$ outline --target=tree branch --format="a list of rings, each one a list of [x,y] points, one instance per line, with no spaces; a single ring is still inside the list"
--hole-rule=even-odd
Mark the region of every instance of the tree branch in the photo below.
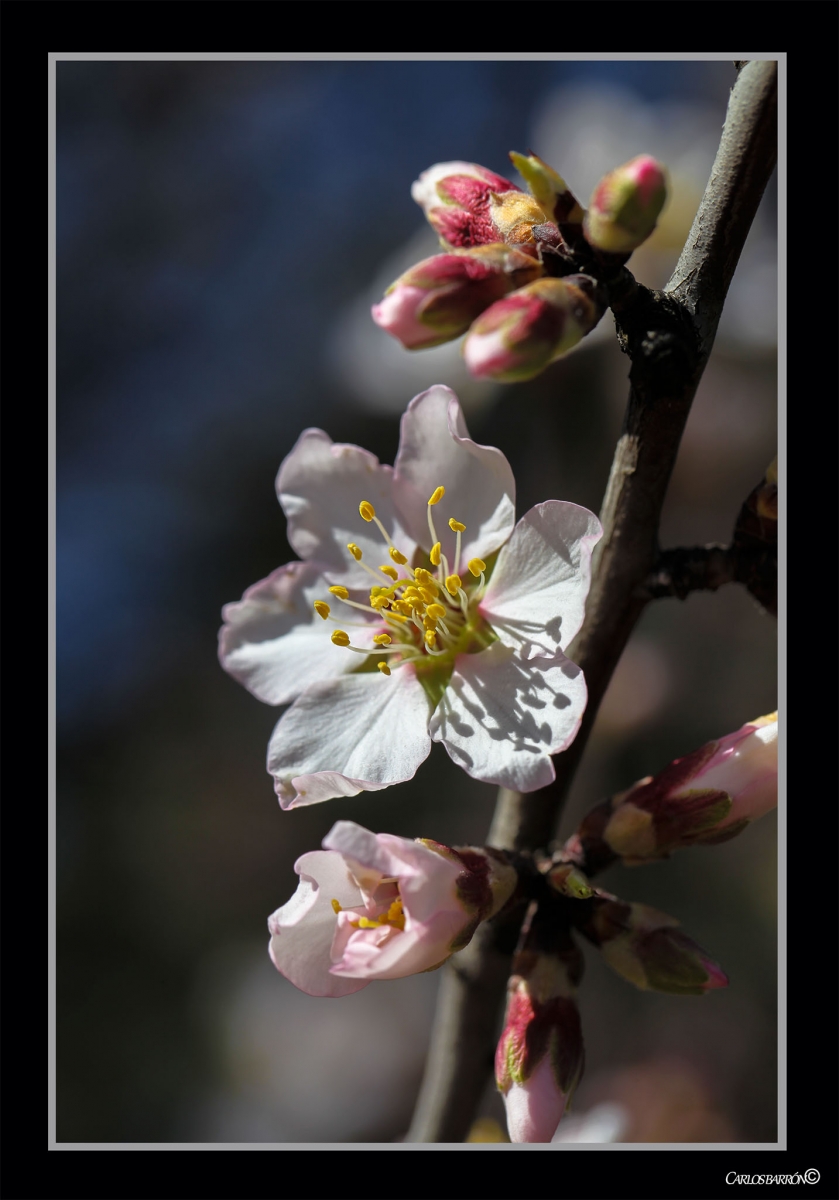
[[[674,274],[663,293],[632,286],[625,274],[617,314],[619,343],[631,360],[629,401],[623,431],[617,446],[601,512],[604,535],[597,548],[584,625],[567,653],[583,668],[588,686],[588,705],[581,729],[571,747],[555,760],[556,776],[553,785],[524,797],[501,788],[488,843],[502,849],[530,850],[549,843],[612,673],[648,598],[643,587],[656,562],[660,513],[689,410],[712,347],[727,290],[776,156],[777,63],[751,62],[741,68],[731,94],[721,141],[706,190]],[[415,1116],[406,1140],[417,1142],[463,1142],[491,1071],[497,1019],[515,941],[510,927],[520,923],[522,912],[481,926],[472,941],[444,970],[430,1053]]]

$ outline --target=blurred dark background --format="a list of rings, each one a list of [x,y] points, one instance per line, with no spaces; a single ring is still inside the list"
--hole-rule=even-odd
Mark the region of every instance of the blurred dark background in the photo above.
[[[518,478],[518,513],[553,495],[598,510],[622,417],[627,374],[609,319],[571,356],[525,386],[477,386],[464,375],[458,344],[410,355],[373,326],[368,307],[401,270],[436,247],[410,197],[410,182],[434,161],[465,158],[513,177],[506,151],[534,149],[566,177],[584,203],[603,172],[641,152],[655,153],[670,168],[673,196],[654,237],[629,263],[645,284],[666,282],[704,188],[735,73],[729,62],[58,62],[57,68],[58,808],[58,1141],[390,1141],[404,1134],[419,1082],[438,980],[434,974],[373,986],[340,1001],[307,998],[278,975],[267,958],[266,917],[295,890],[293,863],[341,817],[396,834],[481,843],[490,822],[495,790],[458,773],[439,746],[408,785],[282,814],[263,763],[276,712],[259,703],[219,669],[214,650],[221,606],[290,557],[273,477],[302,429],[313,424],[393,462],[400,414],[416,391],[443,381],[460,393],[473,438],[503,448]],[[580,997],[588,1063],[576,1110],[613,1097],[639,1114],[660,1099],[658,1124],[634,1127],[636,1140],[776,1140],[776,874],[774,813],[729,844],[643,869],[610,871],[605,886],[671,912],[731,975],[728,991],[689,999],[638,993],[591,956]],[[561,829],[567,835],[587,807],[702,743],[776,707],[775,624],[742,589],[651,604],[630,643],[605,701]],[[750,237],[683,443],[664,514],[663,545],[728,540],[738,508],[776,453],[776,219],[773,181]],[[499,1116],[501,1105],[489,1088],[484,1113]]]

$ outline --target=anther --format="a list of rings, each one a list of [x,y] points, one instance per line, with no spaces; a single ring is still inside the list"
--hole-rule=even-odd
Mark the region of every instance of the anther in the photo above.
[[[451,530],[455,532],[464,532],[466,528],[465,524],[461,523],[453,518],[450,518],[448,523]]]
[[[343,911],[341,905],[337,899],[333,898],[331,901],[331,905],[334,913],[337,914]]]
[[[387,645],[391,643],[392,640],[389,634],[382,633],[374,636],[373,642],[378,645]]]
[[[439,594],[439,589],[435,586],[429,586],[423,585],[419,587],[419,593],[426,602],[427,603],[433,603]]]
[[[427,630],[425,633],[425,641],[428,646],[432,648],[436,646],[436,640],[437,636],[435,630]]]
[[[390,603],[390,601],[386,595],[379,595],[370,597],[370,607],[378,610],[380,609],[387,608]]]
[[[468,568],[473,577],[478,578],[486,569],[486,563],[479,558],[473,558],[468,563]]]
[[[362,557],[362,550],[353,542],[347,544],[347,548],[356,561],[360,561]]]
[[[377,664],[378,669],[383,675],[387,676],[391,676],[391,670],[386,661],[382,661]]]
[[[335,586],[330,586],[328,590],[334,595],[340,599],[344,600],[348,599],[349,595],[348,589],[346,587],[339,585],[333,585]]]
[[[407,558],[399,550],[394,547],[390,547],[389,552],[392,561],[400,565],[403,565],[407,563]]]
[[[350,639],[348,634],[341,630],[335,630],[331,636],[331,640],[335,645],[343,647],[348,647],[350,643]]]
[[[325,601],[316,600],[314,603],[314,609],[322,619],[326,620],[330,613],[330,607]]]
[[[381,565],[378,569],[381,571],[395,582],[396,582],[399,576],[397,570],[393,566],[387,565]]]
[[[364,520],[369,523],[373,521],[376,515],[374,507],[369,501],[364,500],[359,503],[359,513]]]
[[[428,616],[433,619],[438,619],[446,617],[446,611],[445,607],[437,603],[428,604],[426,611]]]
[[[434,491],[428,501],[428,505],[431,506],[435,505],[442,499],[445,494],[445,488],[442,486],[438,486]]]
[[[448,592],[453,596],[457,595],[462,586],[462,582],[460,578],[457,574],[449,574],[445,580],[445,585]]]
[[[440,542],[435,542],[431,549],[429,557],[432,565],[439,566],[441,558],[441,546]]]

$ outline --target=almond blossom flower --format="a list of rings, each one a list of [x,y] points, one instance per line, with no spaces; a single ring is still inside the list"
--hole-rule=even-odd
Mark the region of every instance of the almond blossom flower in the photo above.
[[[515,482],[502,451],[472,442],[456,396],[438,385],[414,398],[402,418],[400,444],[393,469],[356,445],[334,444],[322,430],[306,429],[278,471],[277,492],[288,521],[288,540],[305,561],[283,566],[224,609],[219,651],[222,665],[264,702],[292,705],[275,726],[267,762],[283,809],[379,789],[411,778],[437,740],[471,777],[521,791],[536,790],[555,778],[551,756],[566,748],[576,735],[587,700],[582,672],[563,652],[582,624],[592,551],[602,532],[598,519],[585,508],[552,499],[534,507],[515,525]]]
[[[339,820],[322,842],[324,849],[302,855],[294,865],[300,881],[295,895],[269,918],[270,956],[277,969],[301,990],[315,996],[344,996],[359,990],[375,979],[394,979],[436,968],[469,942],[479,922],[497,913],[512,893],[517,881],[516,870],[488,852],[469,849],[454,850],[429,840],[411,840],[388,834],[374,834],[353,822]]]

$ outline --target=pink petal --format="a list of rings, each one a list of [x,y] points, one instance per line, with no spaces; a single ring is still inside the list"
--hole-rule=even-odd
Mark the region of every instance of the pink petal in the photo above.
[[[333,897],[344,907],[350,907],[358,903],[360,896],[340,855],[327,851],[314,851],[304,855],[294,864],[301,881],[293,897],[269,918],[270,941],[269,952],[276,968],[297,987],[313,996],[335,996],[348,995],[364,986],[366,982],[338,978],[330,972],[332,942],[336,925],[336,916],[331,903]]]

